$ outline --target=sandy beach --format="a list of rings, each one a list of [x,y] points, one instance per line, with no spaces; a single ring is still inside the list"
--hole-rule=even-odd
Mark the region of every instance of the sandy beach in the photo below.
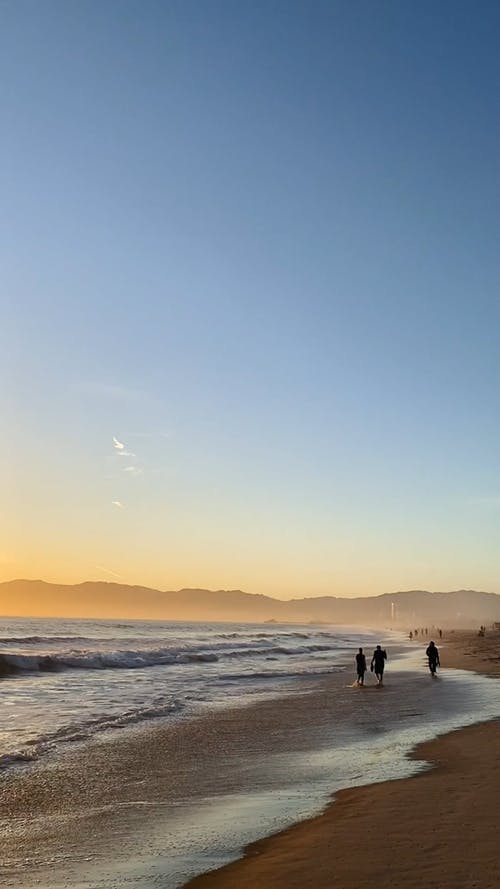
[[[324,814],[251,846],[243,859],[218,871],[204,875],[190,882],[189,889],[250,889],[256,886],[282,889],[363,889],[377,885],[418,889],[432,885],[441,889],[496,889],[500,884],[500,868],[496,813],[500,791],[500,765],[497,755],[500,744],[500,721],[494,721],[466,728],[419,747],[413,756],[433,764],[434,768],[409,779],[341,791]],[[496,677],[500,672],[500,632],[490,632],[483,639],[475,633],[456,632],[447,636],[441,644],[441,660],[444,665],[469,669]]]
[[[357,722],[370,749],[377,738],[377,720],[390,720],[396,712],[408,723],[407,738],[423,723],[419,718],[411,723],[418,700],[426,709],[426,730],[432,732],[432,713],[437,720],[450,695],[467,695],[463,679],[433,683],[420,660],[419,673],[401,673],[379,693],[373,684],[364,691],[347,692],[344,674],[335,674],[292,696],[224,710],[168,726],[157,725],[70,750],[61,758],[3,774],[0,801],[1,856],[0,879],[4,886],[86,889],[138,886],[247,887],[336,887],[360,889],[384,878],[384,885],[456,887],[492,887],[500,884],[495,854],[497,831],[492,814],[500,786],[500,768],[490,754],[498,748],[500,723],[475,725],[421,746],[415,755],[438,767],[407,780],[372,784],[363,758],[344,774],[345,752],[336,760],[330,758],[334,732]],[[442,664],[498,675],[500,633],[481,639],[470,633],[453,633],[442,644]],[[319,796],[310,810],[309,788],[319,777],[327,795],[335,791],[335,802],[320,816],[310,817],[322,807]],[[372,776],[391,770],[391,761],[384,762],[383,733],[374,752]],[[254,837],[270,836],[249,846],[245,857],[221,867],[229,858],[239,857],[247,819]],[[178,874],[214,869],[203,876],[175,881],[171,855],[178,855]],[[296,777],[302,775],[305,805],[297,795]],[[283,807],[290,805],[287,829],[283,830]],[[191,845],[187,864],[182,845],[187,836]],[[341,791],[353,783],[368,786]]]

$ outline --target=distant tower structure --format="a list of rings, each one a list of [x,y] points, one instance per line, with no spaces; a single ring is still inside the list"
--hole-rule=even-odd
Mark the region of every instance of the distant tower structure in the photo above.
[[[394,622],[396,615],[396,607],[394,602],[391,602],[391,621]]]

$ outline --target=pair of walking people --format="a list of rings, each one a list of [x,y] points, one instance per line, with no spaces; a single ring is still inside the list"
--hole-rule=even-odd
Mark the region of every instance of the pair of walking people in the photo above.
[[[380,645],[377,645],[372,658],[370,667],[371,671],[375,673],[377,680],[379,686],[383,684],[383,676],[387,655],[386,651],[382,649]],[[437,667],[440,666],[439,650],[432,640],[426,650],[426,655],[428,659],[429,669],[432,676],[436,676]],[[357,680],[356,683],[359,687],[364,685],[364,678],[367,668],[366,657],[361,646],[356,657]]]
[[[376,649],[374,650],[370,666],[370,670],[374,672],[379,686],[383,684],[383,676],[387,654],[385,650],[381,648],[381,645],[377,645]],[[364,686],[364,678],[367,668],[366,657],[361,646],[356,657],[357,681],[358,686]]]

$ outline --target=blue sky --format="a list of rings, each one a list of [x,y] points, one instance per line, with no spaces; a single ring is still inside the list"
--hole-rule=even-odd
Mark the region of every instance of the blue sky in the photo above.
[[[2,500],[0,575],[71,581],[105,577],[169,588],[182,586],[239,587],[281,596],[326,594],[360,595],[402,588],[498,587],[500,518],[498,293],[500,9],[496,3],[320,2],[21,2],[0,5],[2,332]]]

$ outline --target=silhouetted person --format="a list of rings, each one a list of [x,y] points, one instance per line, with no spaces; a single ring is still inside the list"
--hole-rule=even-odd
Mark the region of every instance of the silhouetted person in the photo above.
[[[437,667],[440,666],[439,651],[432,640],[426,650],[426,655],[428,658],[429,668],[432,676],[435,676],[436,674]]]
[[[364,686],[364,676],[367,669],[366,658],[361,647],[360,647],[357,655],[356,656],[357,682],[358,686]]]
[[[375,673],[379,685],[382,685],[385,662],[387,658],[387,654],[385,650],[382,650],[379,644],[374,651],[371,663],[371,671]]]
[[[409,633],[409,638],[411,642],[413,638],[413,633],[411,630]]]
[[[442,636],[442,629],[439,629],[439,637],[441,640]]]

